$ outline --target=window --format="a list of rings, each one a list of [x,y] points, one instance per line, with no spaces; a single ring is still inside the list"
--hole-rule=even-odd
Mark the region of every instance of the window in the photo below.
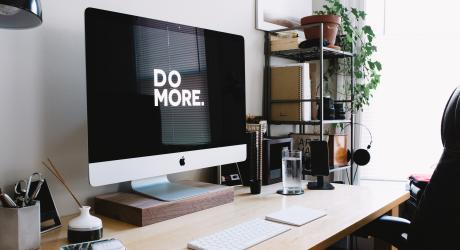
[[[361,122],[369,127],[373,134],[374,140],[371,150],[372,159],[369,165],[361,168],[361,179],[406,179],[412,173],[424,173],[428,171],[432,171],[442,152],[442,145],[440,135],[441,120],[444,107],[450,95],[456,86],[460,85],[460,32],[458,28],[457,11],[460,4],[455,1],[444,0],[438,1],[421,1],[413,0],[397,1],[369,0],[365,2],[368,14],[367,23],[376,28],[378,51],[377,55],[383,66],[381,83],[376,92],[370,106],[363,111]],[[361,129],[361,147],[367,146],[369,142],[367,131]]]

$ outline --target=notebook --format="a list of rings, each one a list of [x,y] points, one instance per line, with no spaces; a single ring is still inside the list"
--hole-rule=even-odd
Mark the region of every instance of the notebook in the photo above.
[[[287,224],[297,226],[301,226],[305,224],[327,215],[325,211],[296,206],[290,207],[271,214],[267,215],[265,219],[270,221]]]
[[[310,89],[309,65],[306,63],[299,63],[297,64],[292,64],[280,66],[273,66],[271,69],[271,99],[276,101],[291,100],[310,99],[311,94]],[[287,103],[272,103],[271,108],[271,119],[275,121],[306,121],[311,120],[311,102],[291,102]]]

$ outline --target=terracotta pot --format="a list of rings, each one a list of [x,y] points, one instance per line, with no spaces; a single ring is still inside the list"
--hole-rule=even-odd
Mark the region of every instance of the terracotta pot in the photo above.
[[[341,21],[341,17],[333,15],[316,15],[312,16],[308,16],[301,19],[301,25],[307,25],[320,23],[324,23],[323,28],[324,26],[323,38],[329,42],[329,47],[333,46],[335,43],[338,30],[338,26],[340,25]],[[306,39],[316,39],[320,38],[320,27],[313,27],[311,28],[304,28],[304,32]]]

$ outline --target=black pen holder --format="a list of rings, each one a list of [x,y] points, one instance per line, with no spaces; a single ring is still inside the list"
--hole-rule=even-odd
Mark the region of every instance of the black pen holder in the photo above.
[[[251,194],[260,194],[261,192],[261,184],[262,184],[261,180],[251,180],[249,181],[250,185],[250,190]]]

